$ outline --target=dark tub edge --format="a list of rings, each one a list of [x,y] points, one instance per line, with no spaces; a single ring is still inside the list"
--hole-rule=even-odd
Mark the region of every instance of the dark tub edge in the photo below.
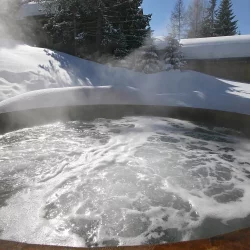
[[[99,248],[89,248],[89,250],[233,250],[237,249],[248,250],[250,249],[250,228],[237,231],[231,233],[218,236],[207,239],[192,241],[175,243],[159,245],[137,246],[130,246]],[[9,241],[0,240],[0,250],[85,250],[88,248],[82,248],[66,247],[56,246],[40,245],[21,243]]]
[[[126,116],[131,116],[135,115],[140,116],[152,116],[167,117],[191,121],[207,125],[223,127],[231,129],[235,129],[241,131],[245,136],[250,137],[250,115],[229,112],[205,109],[184,107],[164,106],[131,105],[94,105],[88,106],[78,106],[56,107],[32,109],[19,111],[15,111],[7,113],[0,113],[0,132],[1,134],[21,128],[49,123],[57,121],[78,120],[92,120],[96,118],[120,118]]]

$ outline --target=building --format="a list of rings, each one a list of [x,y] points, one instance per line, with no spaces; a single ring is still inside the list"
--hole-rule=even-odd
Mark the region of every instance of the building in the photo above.
[[[235,36],[217,37],[206,38],[184,39],[181,40],[183,54],[185,59],[187,62],[186,70],[187,69],[193,70],[218,77],[237,81],[248,82],[250,83],[250,35],[240,35]],[[164,49],[167,45],[165,41],[164,37],[156,37],[155,42],[156,47],[160,53],[164,53]]]

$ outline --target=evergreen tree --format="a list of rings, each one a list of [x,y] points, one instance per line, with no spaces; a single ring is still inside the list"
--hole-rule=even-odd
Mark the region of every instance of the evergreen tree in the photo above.
[[[177,36],[179,40],[180,40],[183,34],[183,32],[185,25],[186,18],[185,17],[185,7],[183,1],[184,0],[177,0],[176,4],[175,5],[174,9],[171,14],[171,32],[172,36]]]
[[[154,46],[152,45],[148,46],[144,46],[138,50],[136,58],[135,66],[134,70],[148,74],[160,72],[162,69],[162,64],[156,52],[156,50]]]
[[[201,36],[204,37],[213,37],[215,33],[215,22],[216,8],[217,0],[210,0],[208,8],[206,8],[206,14],[202,24],[201,31]]]
[[[183,59],[183,55],[181,51],[181,47],[182,47],[178,40],[171,36],[168,36],[167,38],[166,36],[167,46],[165,50],[164,60],[165,66],[165,70],[178,69],[182,69],[185,64],[184,60]]]
[[[114,56],[119,59],[120,58],[122,58],[126,56],[129,52],[126,39],[125,35],[120,31],[122,30],[119,30],[120,35],[118,40],[116,40],[116,47],[113,52]]]
[[[119,57],[126,55],[130,51],[141,46],[149,30],[150,30],[149,23],[152,15],[144,15],[141,8],[142,0],[83,0],[57,0],[52,3],[50,0],[42,0],[43,4],[49,15],[49,21],[45,27],[45,28],[53,38],[54,43],[66,44],[71,47],[76,37],[78,47],[85,47],[88,53],[112,53]]]
[[[134,55],[135,61],[135,62],[134,70],[141,72],[143,72],[147,74],[160,72],[162,69],[162,64],[159,58],[154,45],[153,44],[153,39],[150,37],[149,37],[145,45],[138,49]]]
[[[85,34],[82,27],[83,21],[85,21],[86,17],[89,13],[86,13],[85,5],[89,1],[73,0],[57,0],[53,2],[51,1],[45,1],[41,2],[47,13],[48,21],[44,27],[52,39],[53,43],[58,46],[66,48],[66,52],[71,53],[76,53],[75,48],[72,44],[81,44],[85,39]]]
[[[115,32],[112,33],[111,36],[113,39],[113,43],[117,49],[114,50],[114,54],[125,55],[134,50],[142,46],[147,36],[150,31],[150,27],[149,23],[151,19],[151,15],[144,15],[141,6],[143,0],[132,0],[134,1],[126,0],[106,0],[109,4],[107,8],[107,12],[106,16],[111,24],[115,28]]]
[[[121,3],[118,11],[120,16],[117,20],[117,17],[113,22],[115,23],[120,22],[120,26],[123,33],[126,39],[127,45],[128,50],[131,51],[140,47],[143,45],[145,40],[150,32],[150,25],[151,15],[146,15],[143,13],[143,9],[141,8],[142,2],[142,0],[132,0],[134,1],[126,0],[118,0],[118,2],[123,2]]]
[[[215,32],[216,36],[229,36],[236,35],[238,27],[237,26],[237,20],[234,20],[235,18],[232,7],[233,7],[231,0],[222,0],[218,10],[217,18],[215,24]]]
[[[53,43],[59,45],[69,48],[69,53],[76,53],[76,47],[86,48],[84,49],[90,53],[100,52],[103,46],[107,46],[111,41],[109,34],[115,30],[109,22],[105,15],[106,11],[105,0],[57,0],[53,2],[49,0],[41,2],[47,11],[48,13],[48,23],[44,27],[53,39]]]

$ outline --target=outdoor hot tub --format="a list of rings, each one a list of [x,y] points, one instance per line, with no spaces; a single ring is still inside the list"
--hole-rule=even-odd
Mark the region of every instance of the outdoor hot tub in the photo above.
[[[139,105],[79,105],[75,106],[30,109],[10,112],[0,114],[0,239],[4,240],[37,244],[83,247],[107,247],[145,245],[155,245],[208,238],[250,227],[250,162],[249,158],[250,148],[250,119],[249,115],[219,111],[179,107]]]

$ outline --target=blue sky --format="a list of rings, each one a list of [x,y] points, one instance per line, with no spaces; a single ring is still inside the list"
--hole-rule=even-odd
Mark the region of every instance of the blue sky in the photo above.
[[[159,35],[167,35],[167,26],[169,25],[169,21],[171,13],[172,10],[175,4],[176,0],[144,0],[143,5],[144,13],[152,13],[151,28],[155,31],[154,35],[158,36]],[[234,12],[238,21],[238,26],[242,34],[250,34],[250,0],[232,0],[233,4]],[[184,0],[185,4],[188,5],[188,3],[192,0]]]

